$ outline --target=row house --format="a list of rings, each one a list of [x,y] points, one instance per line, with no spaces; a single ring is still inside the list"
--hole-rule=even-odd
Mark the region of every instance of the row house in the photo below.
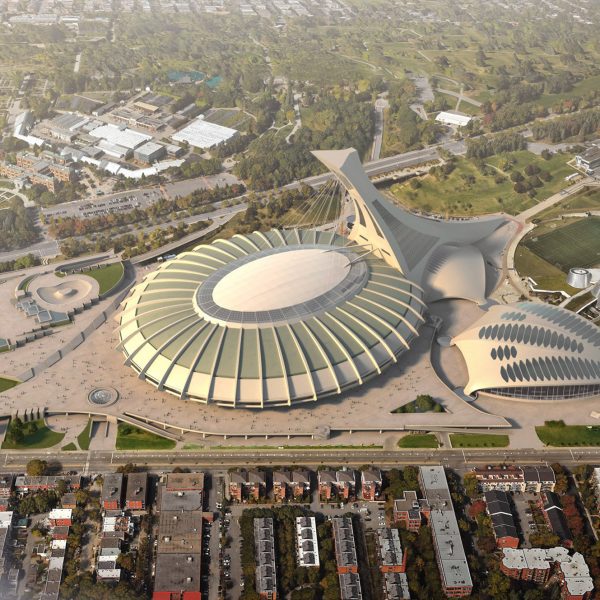
[[[430,507],[426,499],[418,499],[416,491],[410,490],[404,492],[402,498],[394,499],[393,514],[393,518],[394,522],[402,525],[409,531],[418,532],[422,524],[429,522],[430,511]]]
[[[319,567],[320,563],[319,556],[317,529],[315,517],[296,517],[296,544],[298,564],[301,567]]]
[[[74,491],[81,488],[81,476],[31,476],[26,475],[16,477],[15,482],[15,490],[20,493],[25,493],[43,490],[56,490],[60,481],[64,481],[68,491]]]
[[[332,520],[332,525],[338,574],[351,573],[358,573],[358,562],[355,538],[354,533],[352,519],[344,516],[342,517],[334,517]]]
[[[330,500],[334,495],[341,499],[346,501],[355,498],[356,494],[356,478],[353,470],[341,470],[337,471],[321,470],[318,473],[319,496],[323,500]]]
[[[274,532],[273,518],[254,518],[254,525],[255,548],[256,568],[256,590],[261,600],[277,600],[277,583]]]
[[[382,474],[379,469],[372,468],[362,471],[361,476],[361,494],[363,499],[367,501],[375,501],[379,499],[381,492],[383,483]]]
[[[238,502],[242,502],[248,499],[257,500],[266,495],[266,478],[265,473],[257,470],[239,470],[229,473],[229,492],[231,500]]]
[[[543,492],[537,506],[541,508],[545,520],[548,526],[554,534],[558,536],[561,544],[568,547],[572,547],[572,541],[573,537],[569,527],[560,502],[559,496],[553,492]]]
[[[380,571],[383,573],[405,573],[406,569],[406,555],[403,551],[398,529],[392,528],[382,528],[378,530],[378,537],[380,560]]]
[[[104,510],[121,510],[123,507],[123,497],[124,475],[121,473],[109,473],[104,476],[101,493],[101,505]]]
[[[148,479],[148,473],[130,473],[127,478],[127,483],[125,501],[125,508],[128,510],[146,510]]]
[[[294,470],[292,471],[274,471],[272,476],[273,482],[273,496],[275,501],[284,501],[290,496],[296,500],[301,499],[310,494],[311,487],[310,484],[310,473],[305,470]]]
[[[48,517],[52,527],[62,526],[66,526],[70,527],[72,524],[72,509],[58,509],[54,508],[56,509],[51,510]]]
[[[550,466],[526,466],[522,467],[511,465],[489,465],[485,467],[478,467],[473,470],[480,490],[484,492],[494,490],[499,490],[507,492],[529,492],[538,493],[542,491],[553,491],[556,483],[555,473]]]
[[[0,476],[0,512],[4,512],[8,509],[10,497],[13,489],[14,481],[14,475],[10,474],[4,474]]]
[[[496,542],[497,548],[518,548],[520,542],[509,498],[506,492],[499,490],[494,490],[483,493],[486,504],[486,510],[491,520]]]

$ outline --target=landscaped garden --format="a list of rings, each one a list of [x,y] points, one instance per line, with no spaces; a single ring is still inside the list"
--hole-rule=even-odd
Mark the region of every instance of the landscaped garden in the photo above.
[[[168,450],[175,448],[175,441],[159,436],[155,434],[125,423],[119,423],[117,432],[116,447],[117,450]]]
[[[450,440],[453,448],[476,448],[493,447],[495,448],[508,447],[509,443],[509,439],[508,435],[502,434],[461,434],[455,433],[450,435]]]
[[[544,425],[536,427],[536,432],[540,440],[547,446],[600,446],[600,426],[569,425],[565,425],[564,421],[546,421]]]
[[[99,284],[99,294],[101,295],[105,294],[114,288],[121,280],[124,274],[124,267],[122,263],[118,262],[85,272],[85,274],[97,280]]]
[[[47,427],[43,419],[27,422],[23,422],[19,417],[11,419],[2,445],[2,449],[18,449],[49,448],[59,444],[63,439],[65,434],[53,431]]]
[[[403,448],[438,448],[439,445],[436,436],[433,434],[410,434],[401,438],[398,443],[398,447]]]

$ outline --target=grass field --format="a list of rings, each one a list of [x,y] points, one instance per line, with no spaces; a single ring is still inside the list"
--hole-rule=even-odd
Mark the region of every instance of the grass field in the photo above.
[[[400,439],[398,443],[398,447],[403,448],[438,448],[439,446],[436,436],[433,434],[409,434]]]
[[[87,424],[83,431],[78,435],[77,439],[79,447],[83,450],[89,450],[90,440],[91,427],[92,423],[89,419]]]
[[[19,382],[15,380],[0,377],[0,393],[18,385]]]
[[[559,290],[563,290],[571,295],[575,294],[578,290],[567,285],[566,280],[566,274],[556,266],[552,265],[535,254],[521,242],[517,248],[515,254],[515,266],[518,273],[522,276],[529,276],[533,278],[540,289]]]
[[[553,425],[547,425],[536,427],[536,432],[539,438],[545,445],[552,446],[600,446],[600,427]]]
[[[24,431],[25,435],[23,441],[19,443],[10,442],[6,437],[2,445],[2,449],[21,449],[44,448],[50,448],[60,443],[63,439],[65,434],[52,431],[45,424],[43,419],[24,424]],[[34,422],[37,430],[32,432],[30,428]],[[12,424],[12,420],[7,431],[7,437]]]
[[[117,432],[116,447],[117,450],[169,450],[175,448],[175,441],[167,439],[125,423],[119,423]]]
[[[450,434],[450,440],[453,448],[470,448],[493,447],[497,448],[508,447],[509,443],[509,439],[508,435],[500,434]]]
[[[567,273],[570,268],[577,266],[584,267],[591,267],[600,264],[600,217],[588,217],[538,236],[532,236],[524,241],[524,245],[539,257]]]
[[[600,187],[588,187],[562,200],[550,208],[537,214],[536,218],[543,221],[548,219],[561,217],[563,215],[570,212],[580,212],[600,210]]]
[[[121,262],[108,265],[92,270],[85,272],[85,274],[97,280],[99,284],[99,291],[100,295],[107,293],[111,290],[120,282],[123,277],[124,271],[124,266]]]
[[[76,445],[72,442],[71,442],[60,449],[63,451],[76,451],[77,449]]]
[[[527,151],[522,151],[487,158],[486,163],[490,166],[489,173],[484,175],[471,160],[460,158],[456,161],[456,168],[443,180],[431,175],[426,175],[420,179],[421,186],[417,189],[413,188],[412,180],[390,186],[389,191],[399,203],[409,208],[442,215],[455,216],[463,216],[501,212],[517,214],[555,193],[564,186],[564,177],[573,170],[565,164],[571,157],[565,154],[556,154],[548,161]],[[537,190],[537,195],[534,200],[526,194],[519,194],[513,190],[514,184],[509,178],[512,171],[523,172],[524,167],[529,164],[534,164],[552,175],[552,179]],[[512,162],[510,170],[502,171],[506,162]],[[503,181],[496,183],[497,176],[503,177]]]

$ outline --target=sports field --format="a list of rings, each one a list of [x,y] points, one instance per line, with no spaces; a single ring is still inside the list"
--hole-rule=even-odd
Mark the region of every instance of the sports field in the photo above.
[[[542,259],[566,272],[573,267],[592,267],[600,264],[600,217],[588,217],[561,228],[548,232],[537,237],[533,236],[524,242],[525,246]]]

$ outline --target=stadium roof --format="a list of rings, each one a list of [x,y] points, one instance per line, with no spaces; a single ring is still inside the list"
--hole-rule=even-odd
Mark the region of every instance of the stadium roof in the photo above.
[[[290,404],[317,399],[356,386],[397,360],[417,335],[425,309],[420,288],[406,279],[400,272],[358,246],[347,247],[348,239],[331,233],[295,230],[283,231],[275,230],[265,233],[257,232],[217,241],[182,254],[150,273],[125,301],[120,320],[120,345],[130,363],[145,379],[178,396],[230,406],[259,407]]]
[[[496,395],[519,397],[530,399],[570,398],[600,394],[600,329],[584,318],[565,309],[545,304],[523,302],[518,304],[493,306],[485,315],[464,332],[452,339],[465,359],[469,374],[469,381],[464,391],[469,395],[483,390]]]
[[[206,121],[202,115],[172,136],[173,140],[179,142],[186,142],[191,146],[199,148],[211,148],[220,144],[228,140],[239,133],[237,130]]]

